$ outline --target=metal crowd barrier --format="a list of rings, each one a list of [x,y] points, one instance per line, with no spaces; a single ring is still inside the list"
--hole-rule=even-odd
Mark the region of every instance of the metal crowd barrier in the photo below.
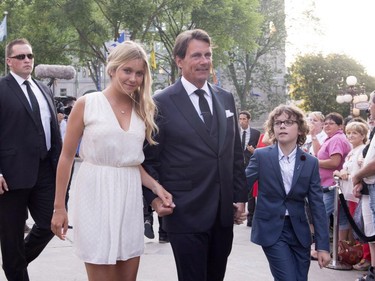
[[[332,258],[330,262],[326,267],[330,269],[339,270],[351,270],[353,265],[349,265],[345,263],[339,261],[338,256],[338,246],[339,238],[338,234],[339,230],[339,193],[341,194],[340,182],[340,178],[336,176],[334,177],[335,181],[335,185],[328,188],[330,190],[334,190],[334,203],[333,224],[333,237],[332,254]]]

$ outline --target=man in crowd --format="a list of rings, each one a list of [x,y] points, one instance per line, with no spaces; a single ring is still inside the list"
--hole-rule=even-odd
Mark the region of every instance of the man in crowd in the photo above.
[[[6,61],[11,73],[0,80],[0,239],[3,265],[3,269],[8,280],[29,281],[27,265],[39,255],[54,235],[50,229],[53,208],[55,188],[55,175],[56,167],[61,148],[61,140],[52,93],[49,88],[31,77],[34,64],[34,57],[31,44],[25,39],[16,39],[8,44],[6,48]],[[28,208],[35,223],[30,232],[24,240],[24,229],[27,212]]]
[[[243,150],[245,167],[247,167],[250,159],[253,154],[256,147],[258,143],[260,135],[260,131],[257,130],[250,127],[251,115],[249,111],[241,111],[239,114],[239,120],[241,140],[241,145]],[[247,226],[250,227],[252,226],[252,221],[256,204],[256,200],[253,194],[253,190],[251,189],[248,195],[248,203],[247,208],[248,212],[247,217]]]

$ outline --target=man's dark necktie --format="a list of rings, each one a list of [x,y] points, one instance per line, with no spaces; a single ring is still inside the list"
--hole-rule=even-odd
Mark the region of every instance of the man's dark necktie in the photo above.
[[[207,128],[210,130],[212,125],[212,121],[213,117],[210,110],[209,105],[205,97],[204,98],[205,91],[201,89],[199,89],[194,92],[199,96],[199,106],[201,113],[203,117],[204,123],[205,123]]]
[[[246,136],[246,131],[244,130],[242,134],[241,145],[242,143],[242,149],[245,150],[245,146]]]
[[[40,154],[41,158],[44,159],[47,154],[47,151],[45,139],[45,135],[41,119],[41,117],[39,105],[35,95],[32,90],[30,86],[30,82],[26,80],[25,79],[24,83],[26,86],[33,114],[38,127],[39,138],[40,144],[40,149],[41,147]]]

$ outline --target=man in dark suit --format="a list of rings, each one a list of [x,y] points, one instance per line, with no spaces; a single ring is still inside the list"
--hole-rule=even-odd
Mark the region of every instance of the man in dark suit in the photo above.
[[[241,140],[241,145],[243,149],[245,167],[247,167],[248,163],[256,148],[259,140],[260,135],[260,131],[257,130],[250,127],[251,115],[249,111],[241,111],[239,114],[239,120]],[[248,212],[247,217],[247,226],[252,227],[252,221],[256,204],[256,200],[253,194],[253,187],[249,192],[248,197],[248,201],[247,208]]]
[[[321,268],[327,265],[330,261],[329,244],[329,236],[322,192],[320,184],[319,167],[317,159],[299,148],[305,142],[308,129],[303,112],[296,107],[280,105],[271,112],[267,121],[267,132],[276,144],[255,151],[246,170],[246,175],[249,187],[259,179],[257,204],[254,215],[251,236],[251,241],[262,246],[264,252],[269,262],[270,268],[275,280],[287,280],[302,281],[307,280],[310,263],[310,248],[312,241],[310,229],[305,210],[305,197],[309,201],[316,240],[316,248],[318,252],[318,263]]]
[[[170,215],[163,217],[163,227],[167,232],[173,251],[180,281],[216,281],[224,279],[227,261],[232,246],[234,222],[241,223],[246,217],[244,210],[247,196],[242,152],[234,99],[230,93],[207,82],[212,65],[211,39],[205,31],[197,29],[183,32],[176,39],[173,54],[177,65],[181,71],[183,77],[174,84],[154,96],[158,109],[157,123],[159,130],[156,139],[159,145],[145,147],[145,167],[173,196],[176,207]],[[146,199],[159,214],[167,214],[172,212],[163,206],[159,200],[150,192],[144,191]]]
[[[55,173],[58,159],[61,149],[61,141],[54,103],[50,89],[41,83],[31,78],[34,62],[34,57],[30,43],[25,39],[16,39],[8,44],[6,48],[6,61],[11,73],[0,80],[0,237],[3,265],[3,269],[8,280],[17,281],[29,280],[27,269],[28,264],[38,256],[54,235],[50,229],[53,208],[55,188]],[[30,232],[24,240],[24,231],[27,209],[28,209],[35,223]]]

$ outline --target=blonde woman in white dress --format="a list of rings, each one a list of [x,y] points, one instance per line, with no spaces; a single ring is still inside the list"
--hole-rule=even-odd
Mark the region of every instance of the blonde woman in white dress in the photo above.
[[[97,92],[86,95],[78,99],[70,115],[63,147],[58,166],[56,187],[55,208],[51,224],[52,231],[61,239],[65,239],[68,227],[68,217],[65,204],[66,189],[77,146],[81,138],[80,150],[81,164],[73,187],[74,193],[73,207],[74,247],[76,255],[84,261],[89,281],[132,281],[136,280],[140,257],[144,250],[142,185],[146,186],[162,199],[164,206],[169,206],[162,216],[172,212],[174,206],[171,195],[142,168],[141,164],[144,160],[143,145],[145,138],[152,145],[157,145],[151,136],[157,129],[154,119],[155,105],[151,97],[151,77],[146,53],[140,45],[129,40],[113,49],[108,58],[106,70],[112,81],[103,92]]]

